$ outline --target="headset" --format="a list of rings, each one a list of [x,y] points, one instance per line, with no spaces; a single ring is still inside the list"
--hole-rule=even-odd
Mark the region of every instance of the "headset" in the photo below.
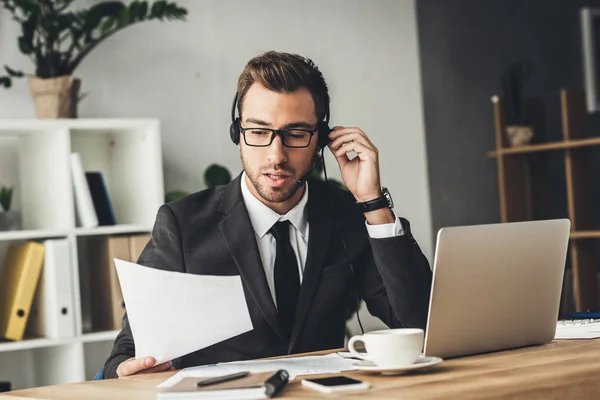
[[[329,142],[328,138],[328,134],[332,131],[329,126],[329,104],[326,104],[325,120],[318,122],[317,129],[319,133],[318,138],[318,149],[323,150]],[[237,107],[238,97],[238,93],[236,92],[232,105],[231,112],[231,116],[230,135],[231,139],[234,144],[238,145],[240,141],[240,134],[241,122],[240,117],[235,117],[235,112]],[[309,176],[312,171],[312,169],[309,173]]]
[[[320,160],[319,158],[308,172],[296,181],[297,188],[301,187],[306,181],[317,167],[320,161],[322,164],[325,183],[328,184],[327,174],[325,165],[324,150],[329,142],[328,134],[333,130],[329,127],[330,109],[327,101],[324,119],[317,124],[318,136],[318,148],[321,152]],[[330,191],[327,189],[329,207],[332,213],[336,229],[342,241],[345,256],[352,273],[353,284],[356,294],[357,303],[356,312],[357,319],[362,333],[364,335],[364,330],[359,316],[360,296],[355,278],[354,268],[347,251],[347,246],[344,235],[339,226],[334,209]],[[237,145],[240,143],[240,138],[241,118],[235,116],[236,109],[238,104],[239,94],[240,93],[236,92],[231,109],[231,114],[230,137],[233,143]]]

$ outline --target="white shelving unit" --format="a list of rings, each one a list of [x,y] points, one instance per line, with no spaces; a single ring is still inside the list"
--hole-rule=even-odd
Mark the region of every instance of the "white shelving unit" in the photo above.
[[[72,247],[72,261],[70,271],[74,292],[76,336],[67,338],[27,338],[17,342],[0,342],[0,380],[11,381],[13,390],[41,386],[90,380],[104,364],[118,331],[92,332],[89,320],[86,265],[82,262],[86,238],[91,236],[146,233],[151,231],[158,208],[163,204],[164,194],[159,121],[152,119],[67,119],[61,120],[0,120],[0,185],[16,186],[12,208],[22,214],[22,230],[0,232],[0,270],[2,270],[5,251],[10,242],[67,238]],[[71,152],[80,153],[85,171],[102,171],[118,224],[89,229],[78,227],[69,160]]]

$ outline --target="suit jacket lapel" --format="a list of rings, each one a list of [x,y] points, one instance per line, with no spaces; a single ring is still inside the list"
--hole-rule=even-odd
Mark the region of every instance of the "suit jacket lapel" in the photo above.
[[[308,252],[307,257],[302,284],[300,290],[296,315],[289,346],[289,351],[291,351],[298,337],[313,301],[314,295],[320,281],[323,265],[329,244],[333,228],[333,220],[327,203],[328,199],[321,193],[315,190],[317,185],[313,185],[314,189],[309,190],[308,208],[309,236]]]
[[[276,333],[287,342],[288,338],[279,320],[276,308],[269,289],[254,233],[242,195],[240,186],[241,182],[241,174],[226,187],[221,202],[219,210],[227,216],[219,223],[220,230],[224,237],[230,252],[248,289],[263,315]]]

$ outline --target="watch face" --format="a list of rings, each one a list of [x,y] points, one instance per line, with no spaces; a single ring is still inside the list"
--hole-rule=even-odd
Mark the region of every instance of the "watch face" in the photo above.
[[[383,187],[382,190],[383,195],[387,201],[388,203],[389,208],[393,208],[394,204],[390,194],[387,188]]]

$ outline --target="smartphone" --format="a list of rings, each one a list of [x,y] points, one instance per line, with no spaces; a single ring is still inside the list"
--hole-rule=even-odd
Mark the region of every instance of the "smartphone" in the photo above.
[[[303,386],[325,393],[333,393],[346,391],[363,390],[370,388],[370,383],[343,376],[332,377],[313,379],[304,379],[300,382]]]

